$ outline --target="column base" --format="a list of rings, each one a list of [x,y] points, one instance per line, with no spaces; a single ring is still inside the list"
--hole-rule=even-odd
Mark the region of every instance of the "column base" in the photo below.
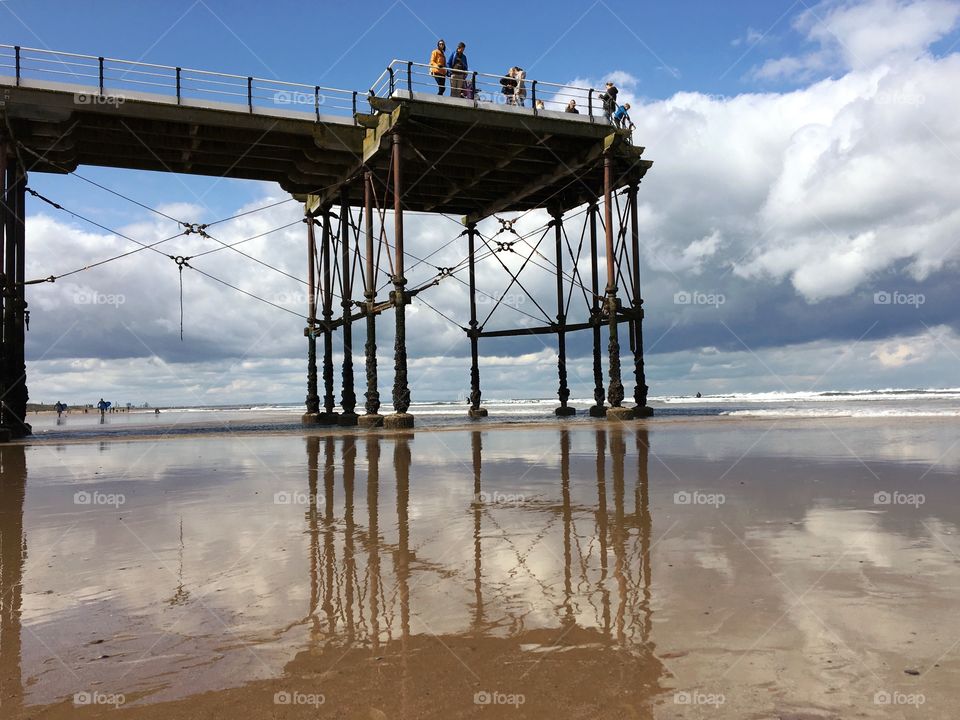
[[[319,425],[336,425],[338,421],[339,414],[335,412],[327,412],[325,411],[318,414],[319,420]]]
[[[374,427],[383,427],[384,423],[384,416],[377,414],[365,414],[357,418],[357,426],[367,428]]]
[[[634,409],[626,407],[608,407],[606,416],[608,420],[619,421],[625,421],[634,419]]]
[[[488,416],[488,412],[486,408],[481,407],[475,408],[472,407],[468,409],[468,417],[472,419],[477,419],[484,418]]]
[[[568,417],[572,416],[576,414],[576,409],[571,407],[565,406],[557,407],[554,412],[557,417]]]
[[[358,425],[358,415],[353,412],[343,412],[337,419],[337,424],[340,426],[350,427]]]
[[[414,426],[414,416],[408,413],[395,413],[384,417],[383,426],[386,429],[412,429]]]
[[[634,408],[634,417],[639,418],[646,418],[654,416],[654,409],[648,406],[644,406],[642,407],[638,406]]]
[[[589,408],[588,413],[590,417],[597,418],[602,418],[606,417],[608,408],[605,406],[600,405],[596,405]]]
[[[321,421],[321,413],[309,413],[309,412],[302,415],[301,420],[302,425],[307,426],[314,426],[322,424]]]
[[[0,443],[9,443],[13,438],[12,432],[7,428],[0,427]]]

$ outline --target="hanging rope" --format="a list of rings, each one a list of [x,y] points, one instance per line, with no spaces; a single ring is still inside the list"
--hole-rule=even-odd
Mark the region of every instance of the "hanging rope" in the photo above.
[[[191,267],[188,262],[192,258],[180,256],[168,256],[177,264],[179,273],[179,290],[180,312],[180,338],[183,343],[184,314],[183,295],[183,271],[184,267]]]

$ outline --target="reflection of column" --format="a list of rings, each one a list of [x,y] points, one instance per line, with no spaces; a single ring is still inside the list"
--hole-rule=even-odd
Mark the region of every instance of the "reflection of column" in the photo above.
[[[627,601],[626,534],[624,511],[624,471],[625,445],[623,432],[617,427],[611,434],[610,443],[610,452],[612,457],[613,479],[614,523],[612,535],[612,542],[615,559],[614,576],[617,582],[618,594],[618,602],[615,622],[618,642],[622,645],[626,643],[625,629],[625,617]]]
[[[479,632],[482,628],[484,611],[482,589],[482,548],[481,537],[482,503],[481,499],[482,487],[481,481],[482,459],[482,436],[479,431],[471,432],[472,457],[474,480],[473,514],[474,518],[474,591],[475,595],[474,610],[474,628]]]
[[[333,599],[335,577],[334,573],[335,561],[334,528],[334,475],[335,471],[334,458],[334,438],[327,437],[324,444],[324,478],[325,500],[324,523],[324,558],[325,580],[323,608],[327,616],[328,634],[332,636],[335,632],[336,622]]]
[[[651,589],[652,584],[651,569],[651,549],[652,519],[649,502],[649,478],[648,469],[649,447],[649,436],[647,430],[638,428],[636,432],[636,446],[638,454],[638,477],[635,495],[635,512],[639,527],[641,555],[641,570],[643,581],[643,599],[641,603],[641,610],[643,615],[642,642],[648,644],[652,628]]]
[[[11,718],[20,716],[23,705],[23,696],[21,658],[21,617],[23,566],[26,555],[26,542],[23,525],[26,478],[25,450],[22,445],[0,446],[0,715]]]
[[[575,619],[572,604],[572,555],[571,540],[572,518],[570,487],[570,441],[569,430],[561,429],[560,437],[561,451],[561,481],[563,512],[564,534],[564,613],[561,623],[565,628],[575,624]]]
[[[319,552],[319,532],[317,500],[318,486],[318,471],[320,438],[315,436],[307,436],[308,499],[309,503],[307,512],[308,530],[310,537],[310,590],[309,613],[312,625],[312,632],[315,636],[319,634],[320,628],[317,612],[319,601],[319,578],[318,574]]]
[[[374,652],[379,648],[379,596],[381,584],[379,551],[380,547],[378,520],[380,440],[378,436],[370,435],[366,441],[367,473],[368,541],[368,564],[370,583],[370,606],[371,642]]]
[[[342,453],[343,460],[344,512],[345,535],[344,540],[344,555],[345,575],[344,579],[345,595],[347,636],[348,641],[352,643],[355,638],[355,631],[353,614],[354,584],[356,569],[354,542],[355,525],[354,518],[354,492],[356,449],[356,437],[347,436],[343,438]]]
[[[609,635],[610,631],[610,594],[606,584],[608,573],[608,548],[607,543],[608,535],[607,522],[608,524],[607,494],[605,472],[606,442],[606,432],[599,429],[596,434],[596,470],[598,493],[598,500],[597,523],[599,539],[599,557],[601,570],[599,584],[602,605],[604,634]]]
[[[409,598],[409,492],[410,450],[408,438],[401,436],[396,439],[394,454],[394,462],[397,486],[397,510],[399,539],[396,557],[396,574],[398,582],[401,607],[401,623],[404,648],[409,635],[409,621],[410,617]]]

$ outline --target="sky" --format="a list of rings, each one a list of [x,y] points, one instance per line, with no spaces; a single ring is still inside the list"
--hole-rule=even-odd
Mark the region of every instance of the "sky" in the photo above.
[[[655,163],[640,188],[640,211],[648,382],[652,395],[917,387],[957,387],[960,350],[955,294],[960,246],[960,112],[954,88],[960,86],[960,2],[949,0],[843,0],[780,2],[554,2],[547,13],[536,3],[492,2],[449,13],[423,2],[320,3],[310,10],[290,2],[74,2],[0,1],[0,42],[362,90],[369,87],[393,57],[425,62],[438,37],[466,43],[472,69],[497,73],[516,63],[541,80],[595,87],[614,78],[633,107],[634,140]],[[31,322],[26,350],[31,401],[79,404],[98,400],[169,405],[302,401],[305,391],[304,320],[187,272],[183,283],[184,341],[180,339],[180,288],[175,265],[151,253],[141,253],[60,281],[28,288]],[[267,183],[81,167],[80,174],[178,218],[205,223],[284,199],[281,188]],[[416,300],[408,312],[413,400],[464,399],[469,391],[469,345],[463,331]],[[28,277],[46,277],[131,249],[132,243],[30,199],[27,219]],[[556,341],[543,337],[481,342],[484,397],[550,397],[556,393]],[[29,185],[52,199],[144,243],[171,235],[172,223],[72,176],[33,175]],[[231,253],[217,253],[203,268],[297,313],[305,307],[302,284]],[[304,228],[296,226],[244,245],[245,251],[300,279],[304,277]],[[227,243],[293,222],[303,209],[290,202],[223,224],[218,237]],[[414,216],[406,221],[407,249],[421,257],[459,234],[462,228],[442,217]],[[593,396],[589,333],[571,336],[568,365],[573,398]],[[465,287],[444,282],[423,296],[463,326],[468,316]],[[487,329],[526,323],[538,312],[531,300],[512,292]],[[393,317],[386,314],[378,325],[382,397],[389,398]],[[553,283],[547,273],[533,272],[524,283],[549,312]],[[492,260],[479,267],[480,285],[495,296],[506,284],[504,273]],[[170,244],[170,254],[195,254],[211,245],[195,235]],[[453,265],[466,253],[457,243],[434,260]],[[357,379],[362,379],[362,327],[356,330]],[[532,212],[521,225],[531,231],[546,220]],[[428,277],[422,266],[410,280]]]

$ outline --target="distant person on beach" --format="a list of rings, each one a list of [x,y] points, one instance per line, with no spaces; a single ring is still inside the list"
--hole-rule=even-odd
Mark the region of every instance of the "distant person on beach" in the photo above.
[[[55,409],[57,413],[58,418],[60,418],[62,414],[67,408],[65,404],[59,401],[55,405]]]
[[[437,46],[432,52],[430,60],[430,73],[434,78],[438,85],[438,95],[444,95],[446,84],[447,71],[445,53],[446,46],[444,40],[440,39],[437,44]]]
[[[160,410],[159,408],[155,408],[155,414],[158,415],[160,414]]]
[[[571,99],[568,103],[565,109],[565,113],[579,114],[579,110],[577,108],[575,99]]]
[[[620,129],[625,129],[632,130],[635,126],[630,117],[628,112],[631,106],[628,102],[626,104],[619,106],[613,114],[614,124]]]
[[[110,403],[101,398],[98,403],[97,406],[100,412],[101,417],[103,417],[106,411],[110,407]]]
[[[700,392],[698,391],[696,394],[696,398],[701,398],[702,396]]]
[[[468,66],[467,58],[465,54],[465,44],[460,41],[455,51],[451,55],[448,61],[448,65],[450,69],[451,83],[451,88],[450,93],[451,97],[463,97],[463,91],[464,83]]]
[[[613,115],[618,106],[617,102],[618,90],[614,83],[608,81],[605,85],[605,90],[599,96],[602,103],[605,118],[609,123],[614,124]]]

